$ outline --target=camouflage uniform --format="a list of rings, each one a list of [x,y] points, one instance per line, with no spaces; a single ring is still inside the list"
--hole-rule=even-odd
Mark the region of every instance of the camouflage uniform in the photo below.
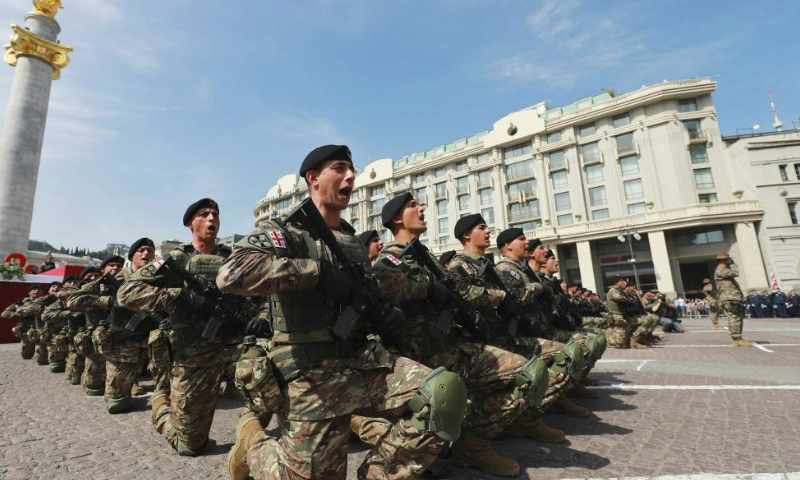
[[[106,320],[113,304],[113,298],[110,291],[101,283],[101,279],[97,279],[66,295],[66,304],[69,309],[84,312],[86,317],[86,326],[77,333],[74,340],[77,350],[85,356],[85,366],[81,379],[81,384],[87,395],[94,396],[104,395],[106,378],[106,362],[105,353],[107,353],[110,333]]]
[[[726,267],[722,265],[717,265],[714,275],[718,291],[718,304],[725,312],[728,318],[728,329],[732,339],[737,340],[742,338],[743,318],[743,306],[744,296],[736,279],[739,275],[739,269],[737,264],[732,264]]]
[[[19,309],[32,301],[26,296],[20,305],[14,303],[8,306],[2,313],[2,318],[10,319],[18,315],[20,319],[18,324],[12,328],[12,332],[21,340],[21,348],[20,352],[23,359],[30,359],[34,356],[35,350],[35,344],[29,335],[30,330],[34,328],[34,318],[27,315],[20,315]]]
[[[149,363],[149,368],[155,384],[154,395],[159,393],[170,396],[170,373],[172,361],[171,349],[169,339],[169,321],[165,320],[160,323],[159,328],[150,332],[148,337],[147,344]]]
[[[472,407],[464,422],[464,427],[483,439],[490,440],[496,437],[511,424],[516,417],[529,406],[527,401],[514,393],[516,379],[526,361],[525,357],[494,346],[484,344],[474,338],[462,327],[452,323],[446,332],[441,332],[436,325],[443,307],[437,307],[426,300],[429,284],[429,272],[410,256],[401,257],[400,253],[408,244],[396,241],[386,244],[373,264],[378,280],[388,282],[392,279],[385,272],[393,276],[406,272],[409,281],[392,290],[393,296],[386,299],[392,302],[399,302],[407,318],[408,332],[400,353],[431,368],[444,367],[459,374],[466,382]],[[406,268],[401,269],[394,262],[401,258]],[[433,263],[439,264],[432,255]]]
[[[630,292],[626,291],[621,293],[628,298],[626,315],[630,321],[630,325],[629,330],[631,331],[630,338],[636,342],[642,342],[646,340],[649,334],[651,334],[660,323],[658,314],[648,313],[645,309],[642,297],[635,291]]]
[[[718,317],[718,292],[711,283],[704,284],[703,291],[705,298],[708,303],[710,312],[710,318],[713,326],[719,326]]]
[[[70,350],[69,345],[72,339],[69,335],[68,328],[68,322],[70,311],[66,306],[64,299],[72,287],[66,287],[56,293],[57,300],[46,307],[42,315],[42,320],[46,323],[53,333],[48,349],[48,359],[51,371],[55,373],[60,373],[66,371],[66,360]]]
[[[421,473],[432,463],[446,443],[433,433],[413,426],[407,405],[417,392],[421,380],[432,370],[409,359],[391,354],[374,338],[358,337],[342,341],[333,336],[332,329],[340,309],[316,290],[319,274],[319,258],[338,264],[326,247],[292,224],[282,225],[270,221],[237,243],[237,248],[220,269],[216,284],[224,291],[246,296],[268,297],[273,331],[269,355],[274,361],[283,396],[278,416],[283,431],[280,439],[264,436],[249,448],[246,456],[251,475],[256,479],[291,478],[344,478],[346,474],[347,448],[350,414],[385,416],[397,419],[374,444],[358,471],[359,478],[409,478]],[[331,229],[350,260],[361,264],[369,272],[369,262],[366,251],[348,224],[343,221],[340,228]],[[397,287],[391,282],[377,285],[381,294],[387,294]]]
[[[75,340],[80,333],[82,339],[85,335],[80,331],[86,328],[74,329],[68,325],[65,336],[68,352],[64,371],[69,381],[74,385],[80,384],[85,368],[86,358],[83,352],[79,350],[78,345]],[[62,288],[57,295],[64,310],[57,312],[46,312],[50,315],[68,320],[72,310],[66,305],[66,301],[69,296],[76,294],[80,289],[76,286]],[[51,306],[56,310],[58,303],[55,303]]]
[[[141,313],[167,312],[170,316],[171,326],[169,341],[172,354],[169,400],[155,411],[151,419],[155,427],[181,455],[193,456],[198,454],[206,445],[225,368],[231,363],[233,348],[240,340],[239,335],[227,335],[210,340],[204,339],[202,333],[208,319],[202,316],[189,314],[178,309],[176,298],[185,290],[183,280],[157,272],[157,260],[137,270],[118,291],[117,298],[120,306]],[[230,248],[219,245],[213,253],[205,254],[199,252],[188,242],[169,253],[174,260],[199,279],[213,281],[221,264],[230,253]]]
[[[57,333],[56,326],[51,326],[43,320],[42,315],[46,307],[55,302],[57,298],[55,294],[47,294],[49,295],[39,297],[28,303],[24,306],[19,308],[19,312],[21,316],[30,316],[34,317],[37,341],[36,340],[35,355],[38,365],[48,365],[48,346],[53,336]]]
[[[607,309],[610,316],[611,325],[604,330],[609,346],[626,349],[630,347],[630,326],[625,314],[632,300],[622,291],[613,285],[609,289],[606,297],[607,305]]]

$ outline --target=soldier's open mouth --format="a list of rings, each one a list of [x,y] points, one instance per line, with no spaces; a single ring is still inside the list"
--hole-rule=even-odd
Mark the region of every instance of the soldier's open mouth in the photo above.
[[[349,199],[351,195],[352,191],[352,187],[344,187],[339,190],[340,195],[346,196]]]
[[[208,230],[212,232],[216,232],[217,228],[215,225],[209,225],[208,228]]]

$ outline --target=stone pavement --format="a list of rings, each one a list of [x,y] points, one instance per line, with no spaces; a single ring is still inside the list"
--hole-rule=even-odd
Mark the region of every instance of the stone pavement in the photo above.
[[[745,320],[745,339],[759,341],[760,348],[732,348],[726,330],[712,330],[708,319],[684,320],[688,333],[667,335],[658,347],[645,350],[609,350],[591,375],[601,381],[598,400],[578,400],[593,411],[587,420],[547,414],[544,419],[548,425],[566,430],[570,442],[560,446],[510,438],[497,440],[495,450],[516,458],[525,469],[521,477],[530,479],[640,477],[688,475],[701,480],[728,473],[724,478],[777,478],[750,475],[796,472],[783,478],[797,478],[800,467],[800,320]],[[69,385],[64,376],[19,358],[17,345],[1,345],[0,356],[0,479],[52,478],[57,479],[226,479],[225,456],[234,441],[234,428],[242,402],[220,398],[206,455],[196,458],[178,457],[149,424],[148,396],[135,398],[135,412],[114,416],[105,413],[102,399],[86,397],[79,387]],[[355,478],[354,471],[366,451],[363,445],[350,443],[349,478]],[[453,468],[447,478],[478,479],[496,478],[473,470]],[[151,390],[151,382],[142,383]]]

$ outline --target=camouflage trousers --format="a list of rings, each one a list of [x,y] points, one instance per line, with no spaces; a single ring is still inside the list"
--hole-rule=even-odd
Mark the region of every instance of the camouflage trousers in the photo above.
[[[34,357],[36,344],[30,338],[27,333],[28,332],[23,333],[19,333],[21,342],[20,343],[20,354],[23,359],[30,359]]]
[[[232,346],[221,342],[202,339],[197,332],[192,331],[172,330],[169,340],[173,350],[173,360],[170,372],[170,403],[153,414],[154,426],[181,455],[197,455],[207,443],[220,389],[222,377],[231,359]]]
[[[734,340],[742,338],[743,320],[743,315],[744,311],[742,302],[730,301],[726,301],[721,303],[728,320],[728,328],[731,338]]]
[[[608,346],[623,349],[630,348],[630,327],[628,322],[622,315],[616,314],[611,314],[612,325],[604,329],[603,331],[607,339]]]
[[[585,328],[597,328],[602,329],[607,327],[607,321],[605,317],[582,317],[582,326]]]
[[[641,341],[645,336],[653,331],[660,324],[658,315],[652,314],[647,314],[635,319],[632,323],[632,329],[631,338],[637,341]]]
[[[101,395],[104,391],[106,376],[106,361],[104,356],[97,352],[93,351],[85,356],[85,367],[81,379],[81,386],[88,395]]]
[[[141,372],[144,361],[144,348],[142,340],[124,339],[123,341],[113,342],[111,349],[106,355],[106,362],[105,399],[119,400],[131,396],[131,388]]]
[[[719,325],[718,318],[718,306],[715,304],[710,304],[709,307],[709,315],[713,326],[715,326]]]
[[[68,334],[67,339],[67,343],[69,348],[69,352],[66,360],[65,373],[69,381],[74,384],[79,384],[85,368],[85,356],[77,350],[74,342],[74,338],[70,338]]]
[[[171,350],[169,342],[169,334],[168,330],[160,329],[150,331],[147,347],[149,355],[149,366],[155,385],[154,395],[160,393],[170,396],[170,373],[172,361],[171,358]]]
[[[64,371],[66,359],[69,352],[68,337],[64,334],[59,333],[52,336],[51,340],[48,346],[48,361],[52,372],[59,373]]]
[[[372,447],[358,470],[358,478],[383,479],[413,478],[420,474],[436,459],[446,442],[430,432],[420,430],[412,425],[407,405],[416,393],[420,382],[431,369],[409,359],[392,355],[376,341],[369,341],[356,355],[343,359],[326,360],[301,372],[300,376],[281,386],[285,405],[278,415],[281,426],[281,439],[267,436],[250,447],[246,454],[251,476],[257,479],[345,479],[347,472],[347,447],[351,414],[391,418],[394,422],[373,422],[375,429],[369,441]]]
[[[39,365],[48,365],[48,345],[51,339],[51,335],[49,331],[45,328],[40,328],[35,348],[35,354],[36,360]]]
[[[564,349],[566,344],[550,340],[532,337],[517,337],[511,341],[507,348],[511,351],[527,358],[536,355],[548,365],[548,374],[549,384],[541,404],[537,405],[529,405],[524,414],[537,419],[555,402],[564,396],[575,383],[568,374],[556,371],[552,368],[554,364],[554,357]],[[542,351],[537,352],[540,345]]]

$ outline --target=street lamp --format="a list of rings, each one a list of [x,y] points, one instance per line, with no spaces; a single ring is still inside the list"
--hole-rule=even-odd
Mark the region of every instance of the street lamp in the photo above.
[[[631,263],[634,273],[636,288],[637,292],[641,293],[638,271],[636,265],[636,261],[632,244],[634,240],[639,242],[642,238],[635,228],[627,228],[622,230],[621,230],[617,238],[621,243],[627,242],[629,246],[630,254],[629,262]]]

